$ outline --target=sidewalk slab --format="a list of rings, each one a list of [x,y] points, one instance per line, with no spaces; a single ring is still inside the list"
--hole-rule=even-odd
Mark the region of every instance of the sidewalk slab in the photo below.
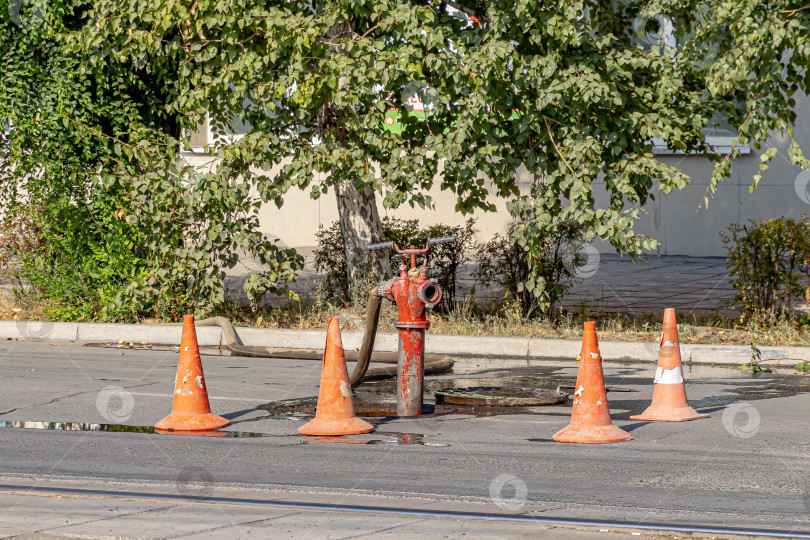
[[[433,334],[429,333],[426,340],[426,350],[432,353],[452,355],[477,356],[515,357],[525,357],[529,355],[529,338],[512,337],[447,335]]]
[[[121,341],[135,343],[144,343],[166,345],[179,345],[182,334],[182,325],[164,325],[97,323],[79,323],[77,341],[90,342],[98,342]],[[208,347],[222,345],[222,330],[218,327],[197,327],[197,339],[200,346]]]
[[[66,322],[18,321],[0,321],[0,339],[12,339],[38,341],[42,340],[65,341],[73,341],[77,340],[78,330],[79,323]]]
[[[240,327],[234,327],[235,331],[239,340],[245,345],[264,347],[272,347],[296,349],[324,349],[326,337],[326,330],[263,329]],[[398,346],[398,336],[394,333],[377,333],[374,350],[387,352],[396,351]],[[355,331],[341,331],[341,338],[344,350],[359,350],[363,337],[363,332]]]
[[[527,356],[531,358],[543,358],[558,357],[575,358],[579,356],[583,343],[579,340],[551,339],[532,338],[529,340]],[[600,341],[600,348],[606,344]]]

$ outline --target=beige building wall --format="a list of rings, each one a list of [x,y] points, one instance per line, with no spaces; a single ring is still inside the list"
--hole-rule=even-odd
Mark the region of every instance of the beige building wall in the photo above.
[[[661,161],[679,168],[691,177],[691,185],[666,195],[656,191],[654,201],[645,206],[646,213],[635,227],[636,233],[650,235],[661,243],[656,253],[661,255],[726,256],[719,233],[732,223],[786,216],[796,218],[810,212],[810,171],[804,172],[789,162],[786,151],[791,141],[785,136],[773,136],[759,151],[752,146],[751,153],[735,160],[731,177],[719,186],[707,209],[702,203],[711,177],[712,163],[700,155],[659,155]],[[327,227],[337,220],[337,205],[332,191],[318,199],[312,199],[309,192],[295,189],[288,192],[282,209],[271,204],[263,206],[259,216],[263,232],[291,247],[307,247],[316,245],[316,235],[319,225]],[[430,192],[436,207],[429,210],[411,209],[408,205],[396,210],[383,209],[378,198],[380,215],[419,219],[426,224],[462,225],[468,217],[455,212],[455,194],[435,189]],[[481,241],[505,231],[510,221],[503,199],[494,200],[498,212],[474,212]],[[810,155],[810,101],[802,97],[797,106],[796,139]],[[779,151],[754,192],[749,194],[753,176],[757,173],[761,154],[771,146],[779,147]],[[596,205],[606,205],[608,200],[603,181],[595,181]],[[613,248],[606,242],[598,241],[594,244],[600,252],[613,253]],[[518,183],[522,189],[528,187],[529,175],[524,171],[518,174]],[[189,153],[189,159],[195,163],[202,163],[209,158]]]
[[[659,156],[660,160],[683,171],[691,177],[691,184],[682,190],[665,195],[656,192],[656,200],[645,207],[647,213],[636,226],[636,232],[654,237],[660,242],[658,255],[726,256],[719,233],[733,223],[783,217],[798,218],[810,212],[810,171],[804,171],[790,163],[787,153],[791,140],[785,135],[772,136],[758,151],[752,144],[751,153],[734,160],[732,175],[719,186],[714,196],[709,198],[708,208],[703,204],[713,167],[712,163],[700,156],[670,155]],[[810,100],[803,96],[797,102],[797,120],[793,136],[810,156]],[[753,192],[748,192],[761,161],[760,156],[770,147],[777,147],[779,151]],[[608,243],[597,243],[601,252],[614,252]],[[607,198],[605,191],[601,190],[596,204],[606,204]]]

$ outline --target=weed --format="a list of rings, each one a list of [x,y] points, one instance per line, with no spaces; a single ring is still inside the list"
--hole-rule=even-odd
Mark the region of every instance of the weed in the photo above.
[[[753,374],[764,372],[771,372],[772,368],[764,368],[760,366],[761,358],[761,351],[757,346],[754,338],[750,339],[751,355],[751,359],[749,364],[744,364],[740,366],[741,371],[745,372],[749,372]],[[758,332],[756,325],[751,325],[753,328],[755,333]]]

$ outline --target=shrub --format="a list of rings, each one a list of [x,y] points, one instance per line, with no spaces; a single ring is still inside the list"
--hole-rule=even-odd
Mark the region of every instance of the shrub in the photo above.
[[[328,229],[320,223],[316,237],[318,246],[314,252],[314,266],[316,271],[325,272],[325,281],[319,286],[318,293],[319,299],[335,304],[341,305],[351,301],[350,284],[339,221],[335,221]],[[358,264],[360,269],[369,267],[363,264]],[[364,274],[360,270],[357,275]]]
[[[363,300],[360,289],[365,284],[370,284],[372,277],[368,275],[369,259],[360,262],[359,266],[361,270],[355,283],[351,283],[348,276],[343,240],[339,221],[335,221],[328,229],[321,224],[316,235],[318,246],[314,252],[314,264],[316,271],[325,272],[325,279],[319,290],[319,297],[323,300],[338,305],[360,304]],[[418,230],[418,220],[402,220],[385,217],[382,221],[382,226],[386,241],[393,240],[399,244],[408,238],[407,234]],[[373,277],[381,280],[380,276]],[[354,295],[352,288],[356,291]]]
[[[243,289],[257,306],[265,292],[277,292],[286,287],[286,280],[294,279],[298,263],[283,260],[280,251],[258,231],[258,222],[254,215],[218,203],[224,198],[246,206],[253,203],[231,197],[224,189],[218,192],[177,181],[182,191],[166,189],[143,190],[133,197],[130,191],[112,185],[107,190],[94,185],[92,195],[81,201],[68,191],[54,190],[39,197],[36,209],[19,202],[11,208],[11,215],[36,225],[36,242],[7,246],[0,254],[11,260],[18,280],[30,286],[31,294],[45,303],[44,311],[53,318],[61,320],[136,321],[145,317],[177,320],[186,312],[202,317],[221,309],[225,301],[225,270],[238,264],[238,249],[254,256],[271,269],[246,280]]]
[[[34,295],[46,302],[45,312],[56,320],[133,321],[144,315],[178,318],[183,312],[178,305],[188,283],[180,282],[156,297],[149,294],[148,280],[151,274],[144,247],[146,239],[141,231],[130,226],[112,211],[91,213],[86,206],[69,204],[66,200],[63,205],[51,201],[47,208],[31,210],[31,216],[41,224],[39,245],[33,250],[17,252],[22,276],[31,287]]]
[[[563,221],[557,223],[546,236],[538,239],[538,245],[542,246],[541,259],[532,267],[524,249],[512,234],[518,224],[511,224],[505,237],[499,234],[478,248],[475,258],[479,268],[472,275],[483,283],[493,284],[503,289],[505,297],[519,304],[521,314],[525,317],[529,317],[536,313],[548,314],[576,280],[576,270],[586,262],[580,253],[585,239],[581,227],[575,221]]]
[[[792,299],[807,296],[808,288],[801,285],[801,281],[810,269],[810,224],[804,215],[800,220],[783,218],[758,221],[750,220],[746,225],[732,224],[720,235],[727,252],[727,268],[736,292],[733,301],[746,318],[761,313],[772,317],[789,314]]]
[[[4,62],[0,77],[0,214],[14,216],[34,202],[33,217],[42,230],[43,246],[14,246],[15,270],[58,318],[120,321],[151,317],[176,319],[184,313],[211,314],[224,305],[225,272],[239,264],[240,253],[259,261],[263,270],[246,278],[242,289],[256,305],[266,293],[296,297],[288,285],[303,262],[294,250],[280,250],[259,228],[259,213],[262,203],[282,204],[289,182],[269,179],[264,173],[287,154],[266,143],[269,131],[248,133],[237,142],[206,149],[211,159],[196,166],[184,153],[191,143],[183,134],[193,130],[209,110],[215,119],[233,107],[199,92],[197,101],[183,81],[191,80],[178,69],[186,61],[172,55],[171,34],[138,54],[138,59],[115,56],[116,45],[104,37],[88,35],[101,28],[91,22],[106,9],[95,3],[58,2],[23,3],[24,17],[37,12],[37,24],[21,25],[5,12],[0,15],[0,48]],[[234,98],[238,112],[244,110],[242,98]],[[246,151],[253,141],[264,150]],[[97,55],[100,42],[109,54]],[[130,28],[140,24],[129,18]]]
[[[448,310],[453,307],[456,297],[456,282],[457,272],[473,249],[475,234],[474,219],[469,219],[464,226],[436,225],[420,228],[418,220],[383,217],[382,226],[385,241],[392,241],[402,248],[412,245],[423,246],[428,237],[455,236],[458,241],[454,244],[444,244],[432,247],[426,263],[431,269],[431,275],[436,277],[443,292],[442,302],[437,306],[437,310]],[[320,225],[317,235],[318,246],[314,253],[315,257],[314,264],[316,271],[325,272],[326,277],[320,292],[322,299],[335,304],[361,304],[365,302],[366,285],[378,282],[381,276],[369,276],[367,272],[361,272],[361,277],[354,284],[349,281],[339,222],[335,221],[328,229]],[[392,264],[392,270],[395,274],[398,270],[398,264]]]
[[[450,312],[456,306],[457,298],[457,278],[459,269],[466,263],[477,245],[475,241],[476,234],[475,219],[470,217],[463,226],[434,225],[425,228],[419,236],[421,238],[437,238],[447,236],[455,236],[456,242],[452,244],[440,244],[432,247],[428,254],[428,260],[427,264],[431,269],[431,275],[436,278],[443,292],[441,302],[433,309],[440,312]]]
[[[144,248],[145,240],[143,233],[136,228],[128,226],[119,213],[105,212],[89,215],[87,207],[68,203],[57,205],[52,200],[47,208],[18,207],[15,219],[9,221],[7,231],[12,232],[24,228],[30,235],[27,241],[19,241],[7,246],[4,252],[13,265],[19,291],[24,283],[30,287],[30,294],[46,302],[45,313],[58,320],[135,320],[144,315],[158,316],[175,319],[182,315],[187,296],[188,283],[180,281],[156,294],[150,294],[150,268]]]
[[[21,276],[22,269],[20,262],[22,257],[41,248],[43,244],[42,229],[30,212],[25,212],[17,210],[0,221],[0,283],[9,282],[14,285],[18,292],[25,288],[25,283]]]

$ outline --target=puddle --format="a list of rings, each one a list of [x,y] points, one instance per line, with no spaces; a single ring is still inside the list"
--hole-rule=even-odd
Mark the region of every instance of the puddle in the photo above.
[[[402,445],[416,445],[438,447],[449,447],[449,444],[427,442],[424,439],[428,437],[436,436],[433,434],[399,433],[400,432],[377,432],[378,435],[392,435],[393,438],[386,439],[380,442],[396,443]]]
[[[428,442],[423,439],[426,437],[431,437],[436,435],[431,435],[412,433],[382,432],[377,431],[362,435],[366,437],[382,435],[390,437],[383,439],[350,439],[341,436],[329,437],[323,437],[301,441],[301,444],[339,443],[350,444],[364,444],[377,445],[384,444],[415,445],[433,447],[449,447],[449,444]]]
[[[555,389],[560,385],[569,386],[575,384],[576,366],[555,367],[544,366],[518,369],[498,370],[478,375],[426,379],[422,419],[454,414],[481,417],[522,414],[537,416],[570,416],[571,401],[555,406],[509,407],[461,405],[435,402],[435,391],[457,388],[492,387],[517,387]],[[744,374],[737,371],[718,368],[707,376],[705,371],[701,373],[702,379],[689,380],[687,367],[687,390],[690,405],[700,412],[715,412],[732,403],[787,397],[810,392],[810,378],[799,375],[774,373]],[[65,422],[0,421],[0,428],[12,428],[63,431],[83,431],[164,434],[210,437],[245,438],[274,437],[270,434],[241,431],[186,432],[161,432],[150,426]],[[396,389],[394,381],[378,381],[365,384],[354,390],[354,402],[356,414],[363,417],[396,418]],[[305,420],[314,416],[318,397],[269,402],[255,408],[267,412],[267,416],[241,420],[246,422],[266,419]],[[654,369],[628,367],[612,370],[606,377],[606,386],[641,388],[651,389]],[[610,408],[616,411],[612,414],[613,420],[629,420],[630,416],[641,414],[650,404],[649,396],[639,400],[639,392],[614,392],[609,395]],[[390,444],[432,446],[449,446],[424,440],[431,435],[393,432],[374,432],[365,438],[363,444]],[[544,439],[525,439],[531,442],[551,442]],[[310,440],[303,440],[301,444],[309,444]],[[344,442],[357,441],[345,438]]]
[[[243,438],[273,437],[269,434],[237,431],[190,431],[158,430],[151,426],[136,426],[109,424],[83,423],[73,422],[49,422],[27,421],[0,421],[0,428],[14,428],[59,431],[83,431],[106,432],[142,433],[153,434],[210,437]]]
[[[452,414],[483,417],[531,412],[534,408],[528,407],[493,407],[427,403],[427,395],[420,417],[428,418]],[[306,419],[314,417],[317,401],[317,397],[279,401],[257,406],[257,408],[269,412],[269,418],[282,420],[293,419]],[[379,417],[392,418],[396,417],[396,401],[364,401],[364,399],[374,399],[374,396],[361,397],[355,394],[354,401],[355,415],[362,417]]]
[[[733,403],[787,397],[809,392],[808,384],[810,380],[803,376],[771,374],[767,378],[759,374],[755,378],[750,375],[737,375],[732,378],[721,378],[714,380],[706,380],[686,381],[688,401],[690,406],[699,412],[711,413]],[[650,400],[622,399],[622,394],[610,394],[609,399],[611,409],[622,410],[611,415],[614,419],[629,420],[631,416],[640,415],[650,404]],[[645,379],[636,379],[623,379],[622,385],[652,384]],[[698,398],[706,387],[714,391],[713,395]]]
[[[55,431],[110,432],[138,433],[206,437],[247,438],[277,437],[270,434],[250,432],[217,430],[211,431],[174,431],[158,430],[151,426],[136,426],[109,424],[66,422],[10,421],[0,421],[0,428],[13,428]],[[417,445],[435,447],[449,447],[449,444],[427,442],[424,438],[436,436],[435,434],[425,434],[376,431],[365,435],[367,437],[383,436],[383,439],[351,439],[344,437],[322,437],[302,440],[299,444],[328,443],[371,444],[384,444]]]
[[[690,380],[691,366],[684,366],[689,404],[698,411],[725,407],[732,403],[793,396],[798,394],[810,392],[810,377],[777,372],[750,374],[723,368],[696,367],[700,372],[700,379]],[[430,382],[438,387],[448,384],[463,386],[514,386],[548,389],[575,385],[576,367],[543,366],[492,372],[481,378],[457,378]],[[611,415],[615,419],[628,419],[632,415],[641,414],[650,404],[650,398],[639,399],[636,392],[623,392],[627,387],[652,389],[654,368],[627,366],[612,370],[604,379],[607,387],[616,387],[616,391],[608,394],[611,409],[622,410]],[[519,412],[524,414],[547,415],[570,414],[571,400],[565,406],[566,413],[560,413],[560,406],[551,409],[535,407],[517,411],[505,410],[498,414],[511,414]],[[702,396],[704,389],[711,389],[712,396]],[[501,377],[493,376],[501,373],[507,376]]]
[[[378,441],[374,441],[366,439],[347,439],[341,436],[329,436],[327,437],[323,437],[316,439],[311,439],[303,441],[303,444],[314,444],[333,443],[356,444],[370,444]]]

